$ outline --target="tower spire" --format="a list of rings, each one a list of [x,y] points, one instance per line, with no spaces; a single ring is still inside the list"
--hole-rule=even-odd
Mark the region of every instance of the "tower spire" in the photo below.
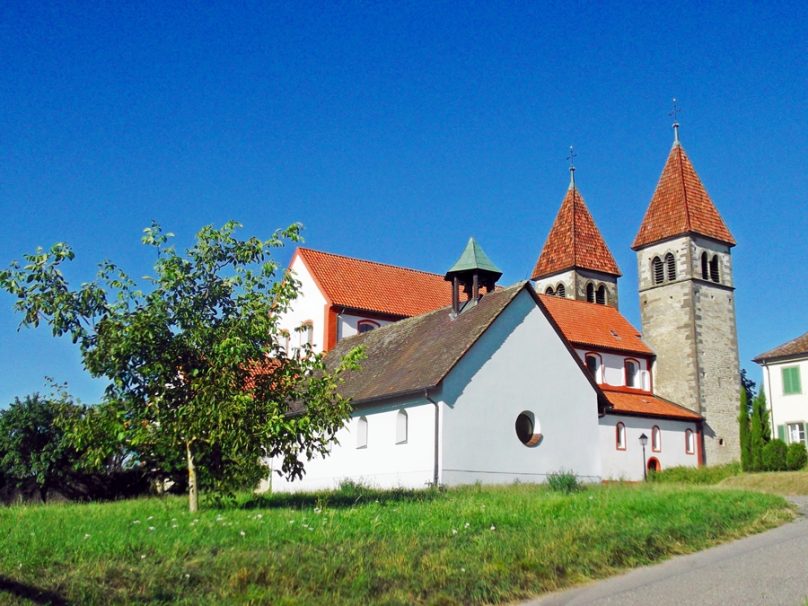
[[[675,96],[672,100],[672,111],[668,114],[673,117],[673,121],[674,141],[673,146],[680,146],[679,135],[679,127],[678,116],[681,112],[679,105]]]
[[[569,162],[570,182],[569,189],[575,189],[575,179],[574,172],[575,174],[574,158],[578,156],[574,151],[572,144],[569,149],[569,153],[567,159]]]

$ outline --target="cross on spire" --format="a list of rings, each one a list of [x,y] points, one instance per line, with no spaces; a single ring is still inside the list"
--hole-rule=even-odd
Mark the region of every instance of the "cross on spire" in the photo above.
[[[566,159],[569,161],[570,183],[570,189],[575,187],[574,173],[575,171],[574,160],[577,155],[574,151],[573,145],[569,147],[569,153]]]
[[[668,114],[673,117],[674,141],[674,145],[679,145],[679,126],[678,117],[681,112],[681,108],[680,108],[676,98],[672,98],[672,111]]]

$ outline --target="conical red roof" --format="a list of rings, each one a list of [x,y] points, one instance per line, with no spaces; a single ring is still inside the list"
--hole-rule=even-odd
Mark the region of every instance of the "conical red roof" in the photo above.
[[[706,191],[693,166],[681,145],[675,144],[671,150],[638,233],[632,245],[634,250],[661,240],[689,233],[699,234],[732,246],[736,245],[734,239]]]
[[[622,275],[615,260],[606,244],[577,188],[573,185],[569,188],[533,271],[531,276],[534,280],[563,271],[574,268],[586,269],[605,273],[616,276]]]

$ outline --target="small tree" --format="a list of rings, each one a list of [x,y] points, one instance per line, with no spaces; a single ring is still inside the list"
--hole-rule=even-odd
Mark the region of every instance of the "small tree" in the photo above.
[[[774,439],[764,445],[761,453],[762,469],[766,471],[785,471],[787,468],[787,446],[781,439]]]
[[[110,379],[105,396],[114,413],[108,420],[116,427],[115,435],[134,452],[150,457],[165,469],[182,457],[188,472],[189,510],[197,511],[199,485],[225,494],[243,486],[254,486],[267,472],[263,460],[276,456],[282,459],[280,472],[291,478],[303,475],[303,459],[326,453],[350,412],[350,404],[336,392],[341,372],[354,366],[360,353],[353,352],[327,372],[323,358],[304,346],[302,353],[288,358],[278,336],[278,318],[297,294],[297,282],[290,276],[276,281],[277,266],[269,257],[270,250],[299,239],[299,225],[275,233],[269,240],[237,239],[234,234],[239,225],[231,221],[218,230],[208,225],[197,234],[196,243],[181,256],[169,243],[171,236],[155,224],[144,230],[143,242],[158,254],[153,273],[143,290],[115,264],[103,262],[95,280],[72,290],[59,269],[75,255],[63,242],[25,257],[24,268],[15,263],[0,275],[0,286],[17,297],[16,308],[24,314],[23,325],[49,324],[55,336],[69,335],[80,347],[85,368],[94,376]]]
[[[749,447],[750,451],[749,457],[750,463],[749,469],[752,471],[759,471],[763,469],[762,456],[762,451],[764,445],[762,423],[762,417],[760,407],[760,400],[757,396],[753,401],[752,412],[750,423]]]
[[[751,463],[751,452],[749,412],[747,393],[745,389],[740,389],[739,420],[739,434],[741,453],[741,466],[744,471],[749,471]]]
[[[20,489],[33,485],[37,487],[42,501],[46,503],[50,490],[64,485],[70,481],[78,454],[71,446],[62,427],[61,419],[76,413],[79,406],[66,399],[46,399],[36,393],[21,400],[17,398],[7,409],[0,411],[0,469],[7,482]]]

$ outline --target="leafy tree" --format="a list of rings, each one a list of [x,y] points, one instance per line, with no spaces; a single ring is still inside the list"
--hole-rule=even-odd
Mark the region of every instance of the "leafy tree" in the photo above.
[[[794,471],[803,469],[808,463],[808,452],[804,443],[799,442],[795,442],[788,445],[786,456],[787,469]]]
[[[764,445],[761,452],[762,469],[766,471],[785,471],[787,468],[787,446],[781,439],[774,439]]]
[[[745,392],[747,404],[751,409],[751,405],[755,396],[756,382],[748,377],[746,369],[741,369],[740,373],[741,385],[743,391]]]
[[[78,455],[66,438],[61,420],[78,412],[79,406],[65,399],[46,399],[36,393],[21,400],[17,398],[7,409],[0,411],[0,469],[6,481],[18,488],[24,488],[33,484],[38,487],[41,500],[46,503],[50,490],[69,483]]]
[[[751,441],[750,428],[749,409],[746,390],[742,388],[740,391],[739,420],[739,431],[741,454],[741,466],[744,471],[749,471],[752,459],[751,452]]]
[[[235,238],[239,225],[229,221],[220,230],[208,225],[198,232],[195,243],[181,256],[169,243],[172,236],[155,224],[144,230],[143,243],[158,253],[153,276],[146,278],[148,288],[142,290],[124,271],[111,262],[101,262],[96,279],[72,290],[60,268],[75,255],[64,242],[26,256],[23,268],[16,263],[0,274],[0,286],[17,297],[16,308],[24,314],[22,325],[49,324],[55,336],[68,335],[80,348],[85,368],[95,377],[108,377],[106,421],[115,429],[114,435],[130,449],[153,460],[165,473],[181,458],[188,472],[189,509],[197,511],[199,485],[222,495],[255,483],[268,472],[263,462],[267,456],[283,460],[279,472],[289,477],[301,477],[305,459],[327,452],[350,412],[350,403],[336,392],[341,373],[355,365],[361,353],[353,352],[326,370],[323,357],[304,347],[301,353],[288,358],[278,336],[278,315],[289,308],[299,285],[290,275],[276,281],[277,264],[270,259],[270,250],[300,239],[298,224],[274,233],[269,240]],[[81,439],[90,440],[90,425]]]

